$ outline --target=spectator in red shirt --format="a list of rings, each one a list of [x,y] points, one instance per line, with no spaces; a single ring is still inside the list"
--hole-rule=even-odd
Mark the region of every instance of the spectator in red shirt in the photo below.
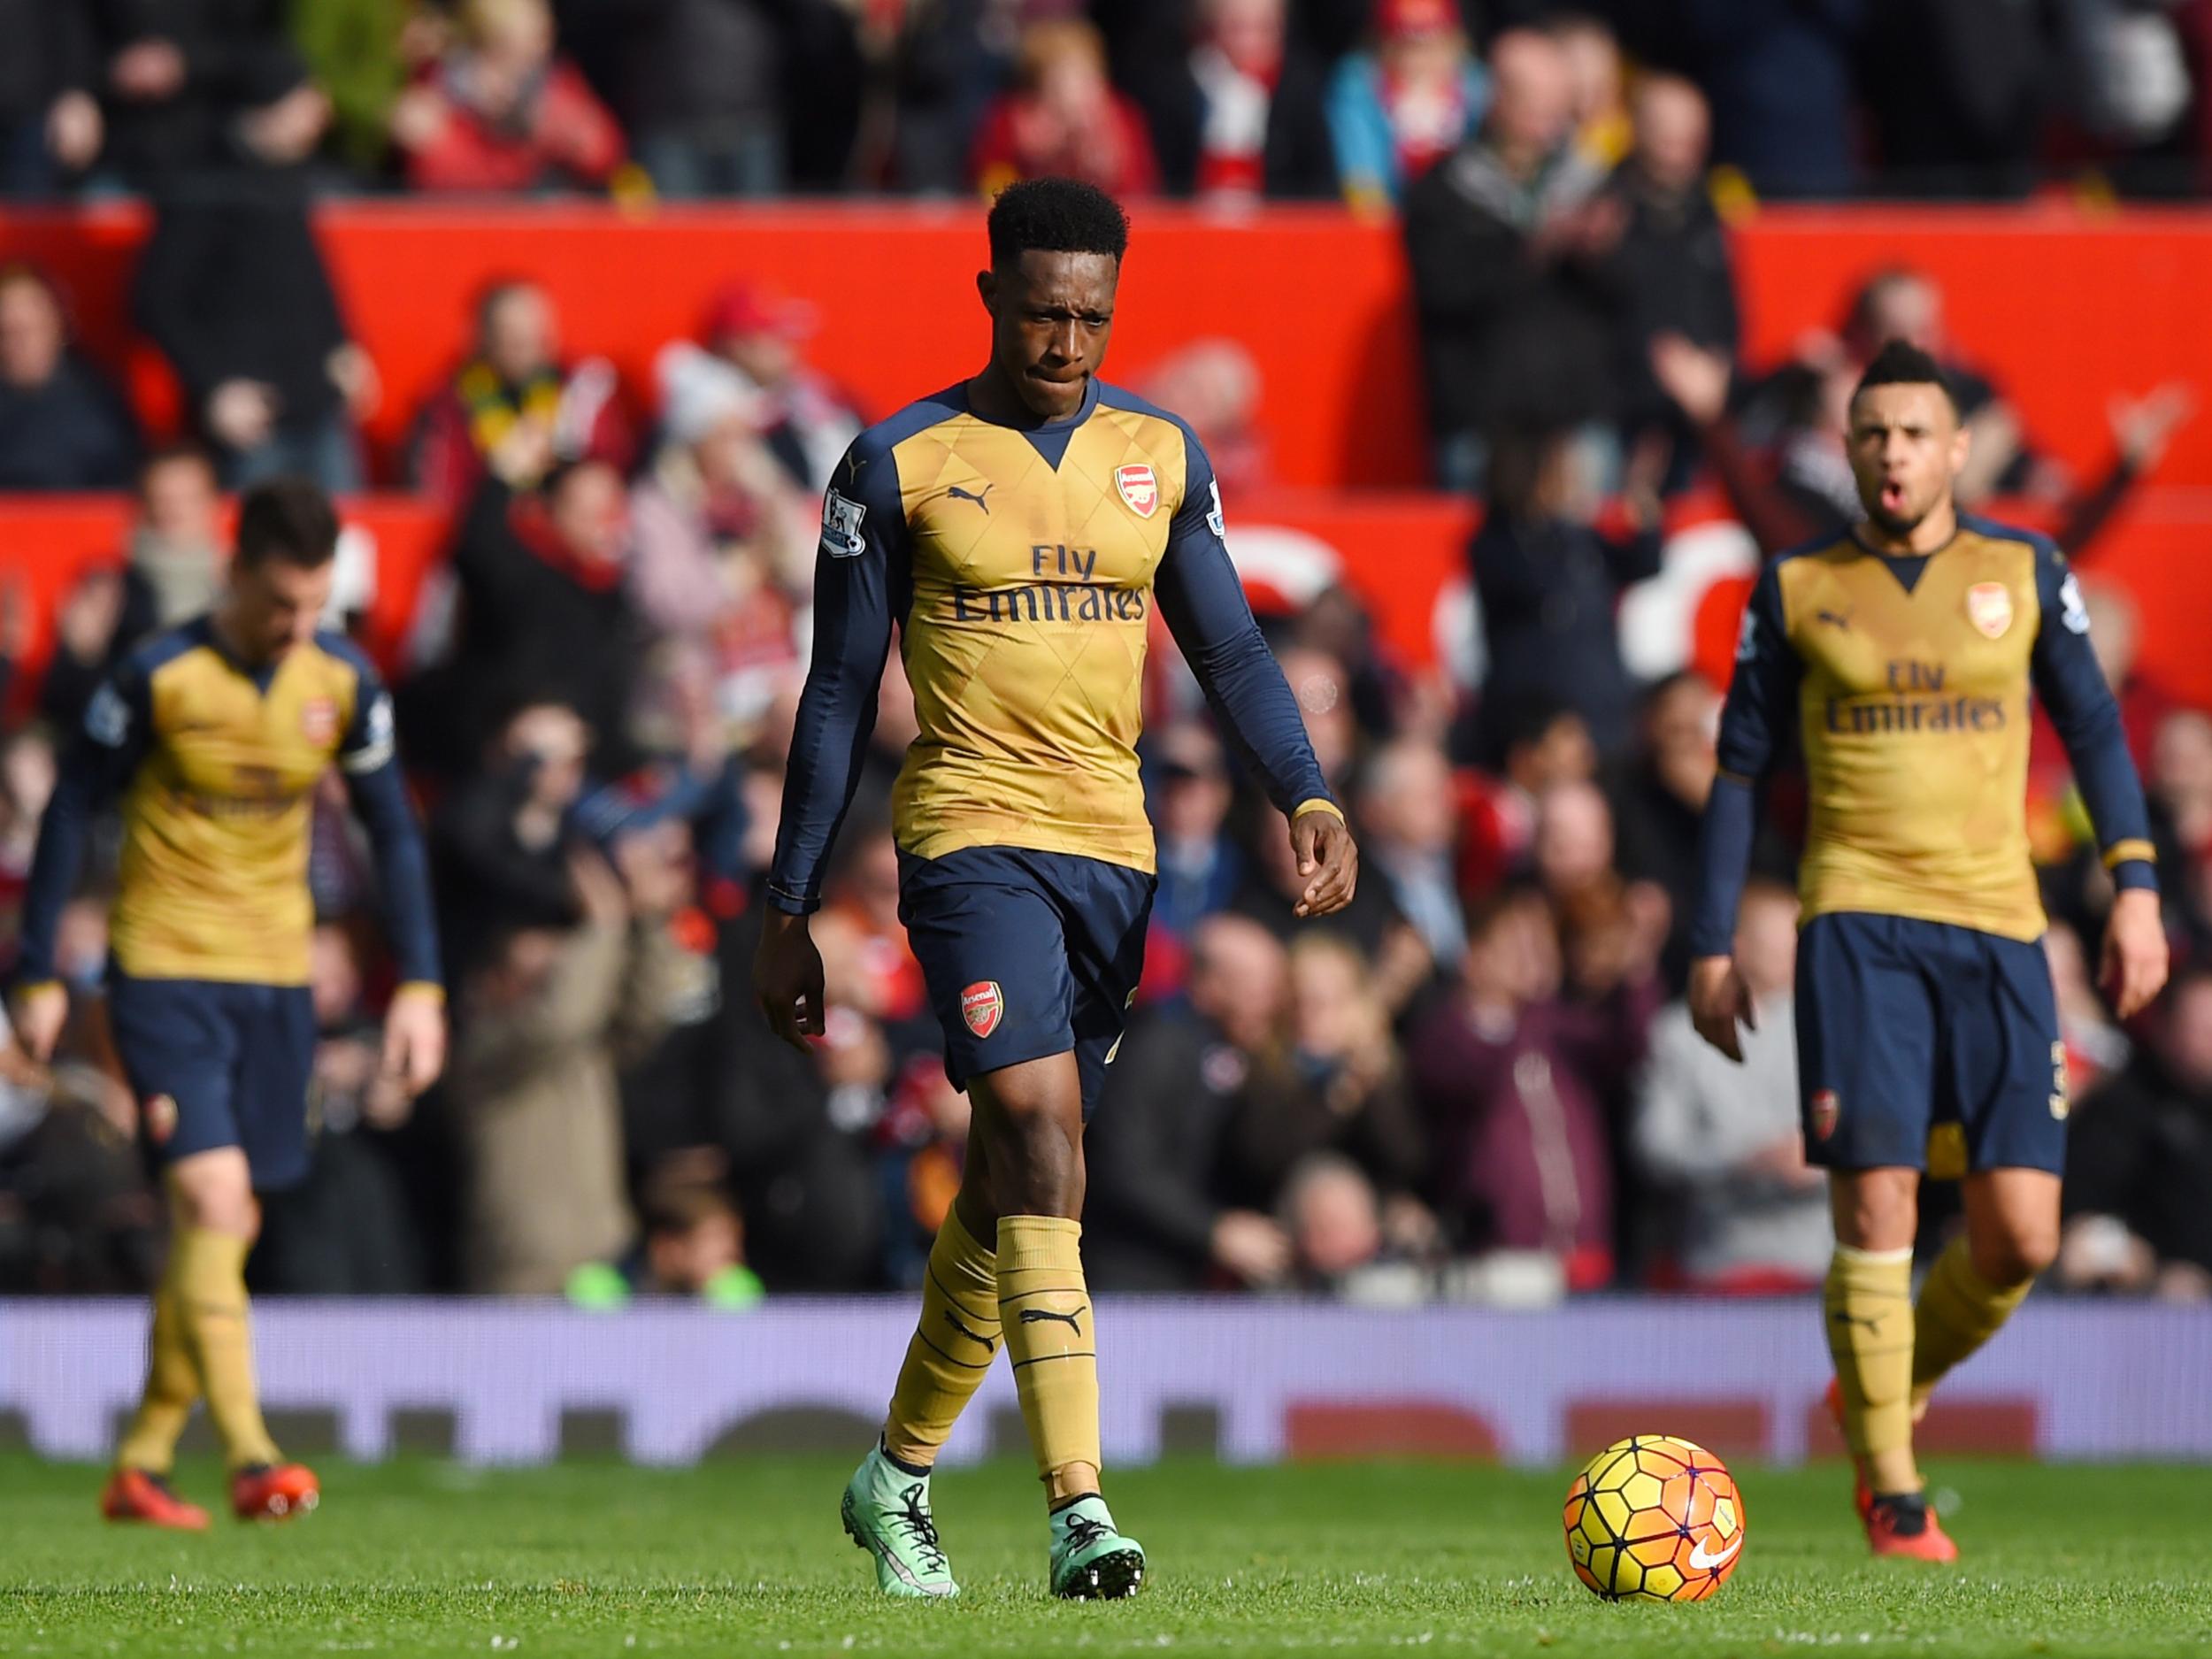
[[[478,303],[475,349],[453,379],[420,412],[411,446],[409,476],[416,490],[455,509],[469,502],[488,470],[515,488],[529,488],[557,463],[590,457],[627,470],[634,446],[611,365],[595,357],[565,367],[559,357],[558,318],[549,296],[533,283],[503,281],[488,289]]]
[[[1158,173],[1149,136],[1137,107],[1109,82],[1103,41],[1095,27],[1079,19],[1056,19],[1033,24],[1020,37],[1013,88],[995,101],[987,112],[971,157],[971,176],[987,196],[1016,180],[1043,176],[1077,177],[1122,198],[1151,195],[1158,189]]]
[[[626,142],[615,120],[571,63],[556,54],[553,18],[545,0],[466,0],[457,44],[426,70],[394,108],[391,128],[412,188],[427,191],[524,192],[563,182],[604,185],[626,160]]]

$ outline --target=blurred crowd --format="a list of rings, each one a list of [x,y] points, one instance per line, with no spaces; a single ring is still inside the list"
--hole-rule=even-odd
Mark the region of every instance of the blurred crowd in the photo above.
[[[2156,196],[2201,193],[2212,141],[2212,0],[1686,0],[1665,6],[1609,0],[0,0],[0,196],[164,189],[215,161],[273,150],[335,188],[477,193],[608,188],[675,198],[805,192],[950,193],[1041,173],[1074,173],[1127,196],[1349,199],[1383,210],[1482,128],[1512,95],[1497,43],[1525,31],[1546,35],[1567,55],[1577,158],[1602,170],[1624,155],[1633,83],[1647,73],[1683,77],[1711,103],[1718,157],[1738,190],[1770,197],[2019,195],[2055,177]]]
[[[1943,348],[1940,294],[1901,269],[1875,276],[1832,336],[1758,371],[1660,325],[1642,345],[1654,418],[1642,428],[1536,412],[1481,427],[1482,524],[1466,556],[1480,610],[1479,683],[1396,660],[1345,588],[1261,617],[1364,853],[1358,902],[1329,923],[1294,926],[1285,824],[1239,774],[1164,633],[1148,671],[1145,774],[1159,846],[1159,889],[1143,990],[1090,1139],[1087,1251],[1099,1287],[1531,1300],[1617,1286],[1755,1293],[1816,1283],[1830,1248],[1824,1186],[1799,1153],[1793,1085],[1792,840],[1802,799],[1778,780],[1739,941],[1760,1017],[1740,1070],[1697,1042],[1680,1000],[1698,818],[1712,778],[1719,688],[1690,672],[1641,684],[1623,663],[1615,613],[1623,588],[1656,570],[1664,498],[1691,480],[1717,476],[1763,536],[1847,523],[1834,408],[1868,341],[1901,333]],[[766,1292],[911,1286],[958,1180],[966,1123],[898,916],[887,787],[915,726],[897,660],[817,929],[832,998],[826,1036],[807,1055],[772,1041],[748,996],[749,966],[804,662],[821,487],[864,416],[807,362],[803,304],[741,283],[658,357],[650,403],[634,408],[607,365],[566,359],[547,294],[512,281],[482,296],[465,361],[415,421],[408,478],[453,511],[454,533],[394,666],[401,738],[428,822],[457,1034],[447,1080],[412,1110],[378,1081],[374,1018],[389,980],[364,850],[333,792],[315,835],[316,1164],[307,1187],[274,1199],[255,1272],[272,1291],[696,1294],[736,1306]],[[2075,515],[2095,640],[2150,789],[2180,971],[2163,1002],[2123,1030],[2092,983],[2108,889],[2055,738],[2038,735],[2031,810],[2075,1102],[2065,1284],[2195,1296],[2212,1284],[2212,715],[2178,703],[2136,664],[2132,602],[2097,575],[2095,528],[2188,410],[2175,390],[2116,404],[2109,474],[2080,483],[2034,449],[1998,384],[1959,365],[1967,412],[1997,453],[1967,495],[2007,488]],[[274,420],[260,442],[138,448],[113,399],[66,354],[53,294],[20,270],[0,277],[0,380],[46,378],[49,413],[0,423],[0,453],[78,456],[136,492],[127,545],[62,597],[54,656],[0,743],[0,904],[20,891],[57,757],[102,674],[137,638],[204,608],[223,581],[223,483],[316,461],[319,434]],[[103,1029],[105,876],[98,860],[60,935],[78,1018],[53,1073],[0,1062],[0,1289],[105,1290],[142,1283],[160,1226]],[[269,357],[204,370],[211,403],[302,365]],[[12,676],[27,622],[19,598],[0,594],[0,647]],[[345,405],[345,340],[304,362]],[[354,626],[365,588],[341,580],[330,624]]]
[[[2192,409],[2187,388],[2122,388],[2108,459],[2079,476],[2043,451],[1992,370],[1958,358],[1936,285],[1904,266],[1871,273],[1845,313],[1778,364],[1744,363],[1722,209],[1732,193],[2011,192],[2064,160],[2148,190],[2195,178],[2197,54],[2212,4],[1742,0],[1662,8],[1205,0],[1192,9],[999,0],[849,7],[820,0],[0,0],[0,193],[147,191],[156,212],[132,307],[182,388],[185,440],[151,437],[75,334],[70,296],[36,267],[0,262],[0,491],[129,490],[137,508],[127,541],[60,596],[42,674],[18,684],[33,618],[0,589],[0,956],[64,742],[105,672],[136,640],[205,609],[224,580],[224,492],[278,473],[402,487],[449,512],[454,530],[392,664],[403,750],[428,821],[457,1037],[448,1079],[411,1109],[378,1081],[375,1019],[389,982],[366,859],[334,792],[315,836],[316,1165],[307,1187],[273,1201],[254,1271],[265,1289],[330,1294],[463,1289],[611,1299],[912,1286],[958,1179],[966,1124],[898,918],[887,786],[915,727],[896,660],[817,934],[829,974],[829,1030],[806,1056],[772,1041],[745,988],[809,634],[821,490],[868,411],[810,360],[814,308],[754,281],[733,282],[639,386],[565,349],[553,298],[518,278],[447,319],[455,366],[390,453],[360,441],[383,386],[348,326],[307,214],[319,188],[964,191],[1039,170],[1073,170],[1136,195],[1334,196],[1402,215],[1440,481],[1484,503],[1466,563],[1478,614],[1447,668],[1397,661],[1345,588],[1262,618],[1364,851],[1359,901],[1328,925],[1293,926],[1285,826],[1237,772],[1164,634],[1155,640],[1143,761],[1161,863],[1145,985],[1092,1135],[1086,1248],[1099,1287],[1531,1300],[1617,1286],[1755,1292],[1816,1283],[1830,1248],[1824,1186],[1801,1158],[1793,1105],[1792,842],[1802,800],[1778,780],[1739,942],[1760,1018],[1740,1070],[1698,1044],[1681,1003],[1686,919],[1721,689],[1690,672],[1645,684],[1624,662],[1616,615],[1624,589],[1658,571],[1667,501],[1710,483],[1769,553],[1856,518],[1839,429],[1850,386],[1882,342],[1903,337],[1945,361],[1975,440],[1962,499],[2027,503],[2074,553],[2154,814],[2178,972],[2162,1003],[2123,1030],[2092,983],[2108,893],[2055,738],[2038,731],[2030,804],[2075,1102],[2063,1284],[2200,1296],[2212,1279],[2212,721],[2139,669],[2131,600],[2097,574],[2098,534]],[[142,1286],[161,1226],[105,1035],[100,987],[112,832],[60,936],[78,1018],[50,1074],[0,1050],[0,1292]],[[1137,388],[1194,421],[1235,509],[1268,467],[1256,365],[1230,342],[1191,342]],[[376,562],[359,530],[344,539],[331,626],[358,627]]]

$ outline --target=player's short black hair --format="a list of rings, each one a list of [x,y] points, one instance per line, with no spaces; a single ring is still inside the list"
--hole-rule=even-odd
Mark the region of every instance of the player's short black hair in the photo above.
[[[1891,340],[1884,345],[1868,365],[1854,392],[1854,400],[1871,387],[1891,384],[1931,384],[1939,388],[1955,416],[1960,413],[1958,399],[1942,366],[1932,354],[1902,340]]]
[[[334,559],[339,531],[339,519],[327,495],[319,485],[303,478],[280,478],[252,488],[242,500],[238,521],[235,558],[241,568],[252,569],[273,558],[307,569],[319,569]]]
[[[1015,182],[997,194],[987,216],[987,231],[993,270],[1010,270],[1027,250],[1102,254],[1119,261],[1125,254],[1129,233],[1127,214],[1112,196],[1093,184],[1073,179],[1049,177]]]

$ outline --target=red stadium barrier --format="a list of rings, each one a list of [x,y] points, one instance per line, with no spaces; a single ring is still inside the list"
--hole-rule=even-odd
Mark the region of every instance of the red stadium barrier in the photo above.
[[[387,395],[371,434],[388,450],[462,349],[470,301],[489,280],[525,273],[545,282],[559,300],[571,350],[610,355],[638,389],[660,344],[695,327],[708,296],[741,273],[805,295],[822,309],[818,359],[878,414],[971,370],[982,347],[971,279],[982,257],[979,216],[970,204],[621,209],[604,204],[350,203],[330,205],[319,221],[357,333],[380,365]],[[1855,284],[1880,265],[1908,262],[1931,272],[1948,293],[1951,330],[1964,356],[2001,378],[2038,442],[2083,469],[2104,455],[2108,396],[2177,377],[2212,392],[2212,332],[2200,326],[2202,296],[2212,291],[2212,219],[2175,211],[2096,216],[2062,207],[1768,209],[1735,232],[1752,362],[1771,361],[1808,329],[1833,325]],[[1252,349],[1264,375],[1264,418],[1279,481],[1290,487],[1415,486],[1425,474],[1425,452],[1403,258],[1396,231],[1331,208],[1279,208],[1236,217],[1157,204],[1141,207],[1111,369],[1127,380],[1192,337],[1225,334]],[[140,206],[0,211],[0,258],[35,258],[65,280],[86,339],[127,371],[135,396],[158,425],[174,420],[175,394],[150,351],[127,342],[128,282],[147,221]],[[2162,475],[2170,483],[2212,484],[2212,417],[2183,430]]]

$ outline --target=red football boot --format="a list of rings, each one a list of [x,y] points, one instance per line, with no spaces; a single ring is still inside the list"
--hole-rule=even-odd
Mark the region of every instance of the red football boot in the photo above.
[[[1839,1382],[1832,1378],[1824,1398],[1839,1434],[1844,1438],[1854,1472],[1854,1502],[1856,1512],[1863,1524],[1867,1521],[1873,1504],[1874,1497],[1863,1461],[1849,1453]]]
[[[112,1522],[133,1522],[176,1530],[205,1531],[211,1522],[208,1511],[184,1501],[176,1494],[166,1477],[135,1469],[118,1469],[103,1492],[100,1505],[103,1517]]]
[[[311,1471],[298,1463],[250,1466],[238,1471],[232,1476],[232,1504],[234,1514],[242,1520],[284,1521],[314,1510],[319,1502],[319,1484]]]
[[[1875,1498],[1866,1518],[1867,1538],[1874,1555],[1942,1564],[1955,1563],[1958,1557],[1957,1547],[1942,1530],[1938,1517],[1923,1495],[1916,1493]]]

